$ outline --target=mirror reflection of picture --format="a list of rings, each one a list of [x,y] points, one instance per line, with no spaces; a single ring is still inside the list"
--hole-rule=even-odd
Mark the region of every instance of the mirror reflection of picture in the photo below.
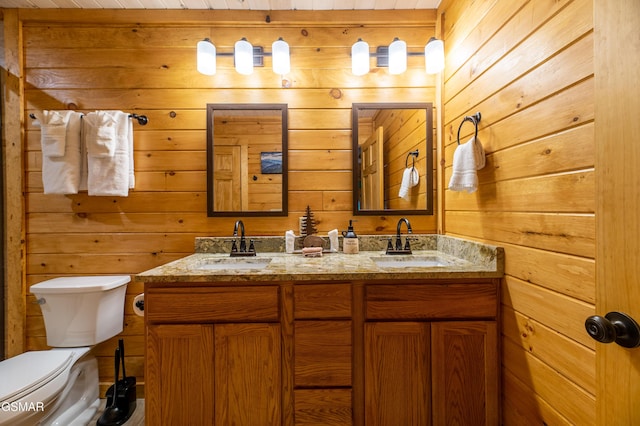
[[[261,152],[260,156],[261,160],[261,174],[282,174],[282,152]]]

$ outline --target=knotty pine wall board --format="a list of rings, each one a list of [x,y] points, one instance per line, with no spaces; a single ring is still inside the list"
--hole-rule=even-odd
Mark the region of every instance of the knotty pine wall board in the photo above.
[[[445,15],[443,30],[446,54],[443,101],[444,115],[444,183],[449,181],[459,122],[465,116],[480,111],[482,115],[478,136],[487,153],[487,166],[478,172],[479,188],[473,195],[444,191],[444,221],[446,234],[504,246],[506,275],[502,285],[502,417],[504,424],[595,424],[595,344],[584,331],[584,318],[594,314],[595,286],[595,185],[593,4],[592,0],[474,1],[443,0],[437,13]],[[473,125],[466,124],[461,132],[462,143],[474,135]]]

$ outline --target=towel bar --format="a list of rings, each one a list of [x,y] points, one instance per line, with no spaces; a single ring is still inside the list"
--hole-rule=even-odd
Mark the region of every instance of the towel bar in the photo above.
[[[148,119],[146,115],[129,114],[129,118],[132,118],[137,120],[140,125],[145,125],[148,123]],[[31,113],[30,112],[29,117],[32,119],[36,119],[36,118],[35,114]]]
[[[146,115],[144,115],[130,114],[129,117],[130,118],[136,119],[140,125],[145,125],[148,123],[148,119]]]
[[[460,131],[462,127],[465,122],[469,121],[473,123],[475,127],[475,137],[473,138],[477,139],[478,131],[478,124],[481,120],[481,114],[482,113],[478,112],[477,113],[470,116],[465,116],[460,125],[458,129],[457,138],[457,144],[460,145]]]

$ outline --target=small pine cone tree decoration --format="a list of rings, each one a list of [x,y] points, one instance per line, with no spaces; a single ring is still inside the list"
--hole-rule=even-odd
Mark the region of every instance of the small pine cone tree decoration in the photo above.
[[[315,226],[315,222],[313,218],[313,214],[311,211],[310,206],[307,206],[305,215],[303,220],[301,232],[302,236],[308,236],[316,234],[318,232]]]

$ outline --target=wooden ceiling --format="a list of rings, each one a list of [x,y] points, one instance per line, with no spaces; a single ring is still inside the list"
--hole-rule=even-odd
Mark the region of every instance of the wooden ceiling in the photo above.
[[[219,10],[382,10],[405,9],[436,9],[441,0],[0,0],[0,8],[11,8],[100,9],[212,9]]]

